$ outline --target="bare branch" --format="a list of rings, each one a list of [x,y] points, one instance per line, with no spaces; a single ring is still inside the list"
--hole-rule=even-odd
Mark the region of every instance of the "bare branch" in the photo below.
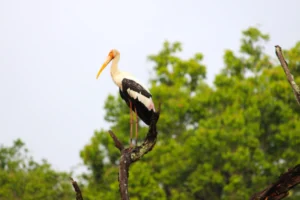
[[[288,170],[289,171],[283,174],[279,177],[278,181],[270,185],[264,190],[255,194],[251,198],[251,200],[267,200],[265,199],[279,200],[284,198],[288,195],[288,191],[300,183],[300,165],[298,165],[293,168]]]
[[[300,103],[300,91],[299,86],[295,83],[293,75],[291,74],[286,61],[282,53],[281,47],[278,45],[276,45],[275,48],[275,52],[278,58],[285,73],[288,81],[290,84],[293,90],[295,96],[298,103],[299,105]]]
[[[121,198],[123,200],[129,200],[128,186],[129,168],[131,164],[132,163],[138,160],[145,154],[152,150],[156,142],[157,134],[156,124],[159,118],[159,112],[155,113],[153,113],[148,133],[141,146],[137,146],[133,148],[127,148],[125,149],[118,139],[113,133],[112,131],[109,132],[114,141],[115,145],[121,152],[120,164],[119,169],[119,186]],[[159,108],[160,110],[160,106],[159,104]]]
[[[123,145],[116,136],[110,129],[109,132],[109,133],[112,138],[114,141],[116,147],[121,151],[125,148],[124,147]]]
[[[72,183],[74,189],[76,193],[76,200],[83,200],[82,194],[80,189],[76,181],[75,182],[71,176],[70,179]]]

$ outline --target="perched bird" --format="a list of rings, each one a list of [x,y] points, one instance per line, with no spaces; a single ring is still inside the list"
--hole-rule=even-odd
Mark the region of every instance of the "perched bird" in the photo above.
[[[134,77],[128,73],[119,71],[118,67],[118,63],[120,59],[120,54],[118,50],[114,49],[109,52],[109,53],[105,61],[98,72],[96,79],[97,79],[106,66],[112,61],[110,73],[114,82],[119,88],[119,92],[121,97],[126,103],[130,108],[130,147],[132,144],[132,132],[133,116],[133,112],[137,113],[136,114],[136,142],[138,135],[138,120],[137,115],[145,124],[149,125],[151,120],[152,113],[155,112],[155,108],[154,104],[152,100],[152,96],[147,88],[142,84]]]

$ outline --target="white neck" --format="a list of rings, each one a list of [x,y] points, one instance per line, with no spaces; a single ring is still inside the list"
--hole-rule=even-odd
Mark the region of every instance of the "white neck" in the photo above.
[[[118,54],[117,54],[112,61],[111,67],[110,70],[111,76],[115,84],[120,88],[122,88],[121,80],[122,81],[121,71],[119,71],[118,67],[118,63],[120,59],[120,55]]]
[[[119,73],[120,73],[119,69],[118,68],[118,63],[120,59],[120,55],[118,55],[120,54],[116,55],[112,61],[110,72],[111,72],[111,76],[113,77]]]

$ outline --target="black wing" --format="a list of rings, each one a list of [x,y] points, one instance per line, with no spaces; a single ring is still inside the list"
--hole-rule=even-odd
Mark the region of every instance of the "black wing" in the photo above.
[[[150,98],[153,96],[139,84],[132,80],[124,78],[122,81],[122,90],[119,90],[120,94],[122,99],[125,100],[126,104],[130,107],[130,100],[132,103],[132,108],[135,113],[135,108],[139,117],[145,124],[149,125],[151,120],[152,113],[155,111],[151,110],[147,110],[149,109],[141,102],[137,99],[132,98],[128,93],[127,90],[128,89],[132,90],[139,93],[148,98]]]
[[[128,87],[129,89],[142,94],[144,96],[148,98],[151,98],[152,96],[146,89],[136,82],[132,80],[124,78],[122,81],[122,90],[125,92],[127,92]]]

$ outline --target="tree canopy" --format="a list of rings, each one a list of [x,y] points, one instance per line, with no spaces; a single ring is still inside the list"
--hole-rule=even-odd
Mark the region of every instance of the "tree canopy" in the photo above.
[[[42,163],[37,163],[29,154],[27,149],[22,141],[19,139],[14,141],[13,145],[8,147],[4,146],[0,146],[0,199],[15,200],[51,200],[55,199],[66,200],[74,199],[74,192],[73,192],[68,178],[70,174],[55,171],[44,159]]]

